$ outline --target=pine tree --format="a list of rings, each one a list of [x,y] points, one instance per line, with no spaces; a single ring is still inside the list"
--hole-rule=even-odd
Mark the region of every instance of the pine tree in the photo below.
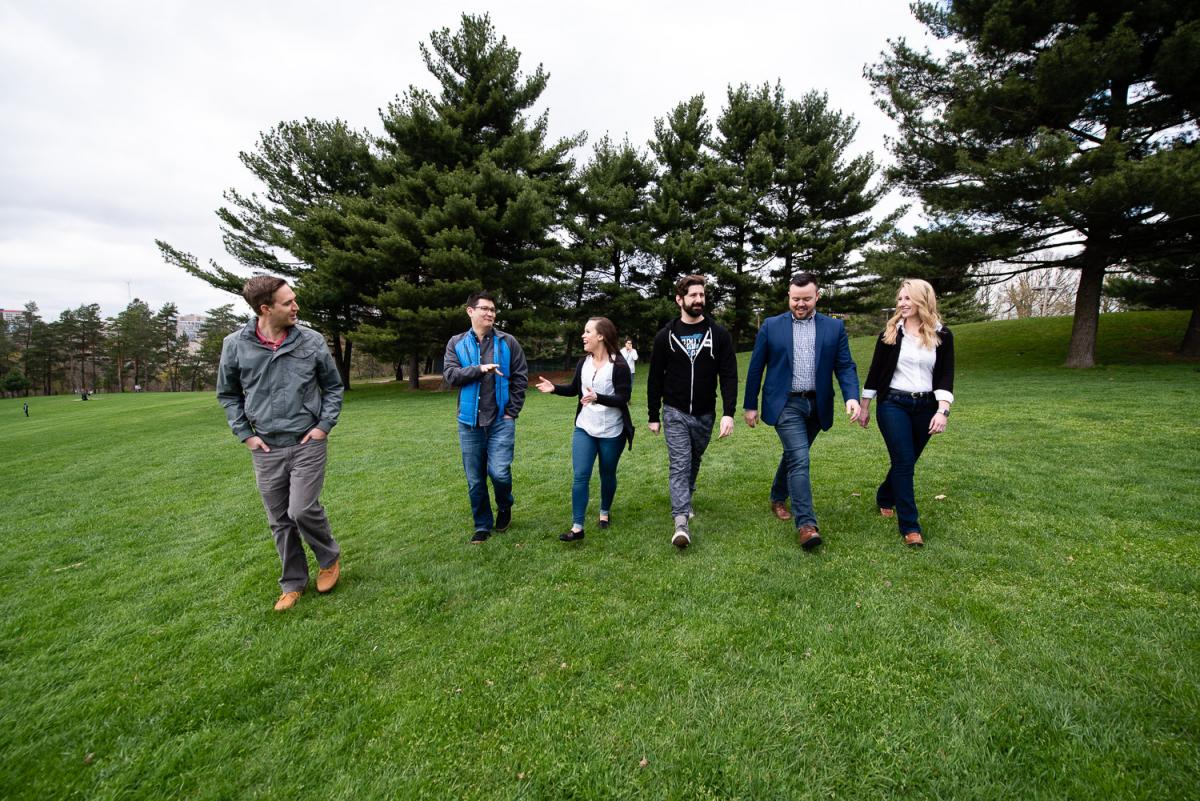
[[[461,306],[471,290],[481,288],[495,292],[501,312],[498,325],[527,337],[526,349],[536,353],[538,339],[555,339],[558,325],[538,311],[557,307],[564,250],[555,234],[562,224],[572,163],[566,155],[580,137],[547,144],[547,114],[530,119],[527,112],[538,102],[549,77],[540,65],[528,77],[520,71],[520,53],[496,33],[488,16],[462,15],[460,29],[435,31],[421,51],[427,68],[439,84],[437,94],[413,87],[382,114],[386,136],[380,145],[387,155],[388,184],[375,194],[385,222],[373,244],[375,257],[395,271],[387,287],[372,298],[379,315],[359,328],[358,337],[383,359],[406,353],[410,360],[410,381],[417,382],[420,358],[466,325]]]
[[[1043,3],[953,0],[914,3],[914,14],[952,48],[942,58],[895,41],[881,63],[867,70],[884,108],[900,125],[900,136],[893,146],[898,163],[893,175],[922,200],[933,223],[925,239],[952,237],[965,240],[929,250],[973,256],[974,261],[940,263],[939,272],[962,271],[987,261],[1007,261],[1013,273],[1056,265],[1081,271],[1066,366],[1093,366],[1101,291],[1106,271],[1144,264],[1182,251],[1200,223],[1195,213],[1181,213],[1175,199],[1200,197],[1200,152],[1196,148],[1200,87],[1200,3],[1063,0]]]

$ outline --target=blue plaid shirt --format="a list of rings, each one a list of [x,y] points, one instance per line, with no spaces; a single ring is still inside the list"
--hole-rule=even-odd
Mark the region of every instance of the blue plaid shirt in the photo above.
[[[793,371],[790,391],[803,392],[815,390],[815,315],[811,315],[806,319],[801,320],[792,315]]]

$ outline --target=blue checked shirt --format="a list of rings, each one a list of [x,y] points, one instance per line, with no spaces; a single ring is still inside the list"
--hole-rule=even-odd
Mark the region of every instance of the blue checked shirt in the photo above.
[[[815,390],[815,314],[804,320],[798,320],[792,315],[793,369],[791,391],[800,392]]]

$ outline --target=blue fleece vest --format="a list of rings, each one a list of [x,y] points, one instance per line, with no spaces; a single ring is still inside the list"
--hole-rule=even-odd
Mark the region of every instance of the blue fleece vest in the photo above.
[[[509,384],[510,350],[505,337],[493,331],[494,346],[494,356],[499,367],[500,374],[494,375],[497,417],[503,416],[509,398]],[[461,388],[459,396],[458,421],[472,427],[477,425],[479,398],[482,382],[476,381]],[[480,365],[480,347],[472,330],[456,344],[455,351],[461,367]]]

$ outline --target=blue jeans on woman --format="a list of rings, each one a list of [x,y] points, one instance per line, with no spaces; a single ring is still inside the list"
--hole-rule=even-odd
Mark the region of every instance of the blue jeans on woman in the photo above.
[[[877,490],[877,503],[880,508],[895,508],[900,533],[921,532],[914,490],[915,465],[930,438],[929,426],[938,404],[932,394],[922,398],[913,398],[906,393],[889,393],[881,394],[876,413],[878,425],[888,449],[891,466],[886,478]]]
[[[589,487],[594,463],[599,456],[601,494],[600,515],[609,515],[617,486],[616,468],[625,445],[625,438],[622,434],[611,438],[593,437],[577,425],[574,430],[572,442],[572,459],[574,476],[572,494],[573,525],[583,528],[589,497]]]

